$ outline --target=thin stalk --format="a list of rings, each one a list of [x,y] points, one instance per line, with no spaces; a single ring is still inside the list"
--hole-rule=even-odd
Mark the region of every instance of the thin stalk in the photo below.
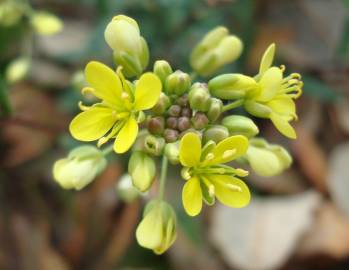
[[[106,148],[102,150],[102,154],[105,156],[112,152],[113,150],[113,144],[110,145],[106,147]]]
[[[164,198],[165,186],[167,177],[168,161],[167,157],[164,155],[162,160],[161,169],[160,181],[159,196],[159,200],[162,200]]]
[[[238,107],[242,105],[243,104],[243,100],[242,99],[238,99],[240,100],[237,100],[224,106],[223,107],[222,112],[224,112]]]

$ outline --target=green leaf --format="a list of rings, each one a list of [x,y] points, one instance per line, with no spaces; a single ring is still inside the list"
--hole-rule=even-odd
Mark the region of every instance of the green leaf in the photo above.
[[[334,102],[338,100],[339,96],[334,90],[323,82],[322,81],[310,76],[303,76],[302,81],[303,79],[304,85],[303,89],[305,94],[316,98],[322,101],[327,102]]]

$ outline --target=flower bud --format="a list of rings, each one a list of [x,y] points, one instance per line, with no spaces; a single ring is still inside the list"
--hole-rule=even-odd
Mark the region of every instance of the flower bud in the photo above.
[[[182,108],[181,115],[181,116],[186,117],[190,117],[188,118],[192,117],[192,110],[190,108],[184,107],[186,108]]]
[[[170,106],[170,107],[168,111],[168,114],[173,117],[177,117],[180,116],[181,112],[181,107],[178,105],[174,105]]]
[[[268,118],[272,112],[271,108],[270,108],[267,106],[260,103],[256,102],[252,100],[248,100],[244,103],[244,107],[247,112],[254,116],[262,118]]]
[[[146,67],[148,63],[149,59],[149,50],[146,42],[140,34],[139,28],[137,22],[131,18],[123,15],[120,15],[113,18],[106,28],[104,35],[107,43],[112,49],[114,53],[114,58],[117,64],[121,65],[123,68],[123,72],[126,77],[131,77],[140,75]]]
[[[177,130],[171,129],[165,129],[164,133],[164,137],[166,142],[169,143],[177,141],[178,137],[179,134]]]
[[[228,128],[230,136],[231,135],[243,135],[249,138],[256,136],[259,132],[259,130],[255,123],[249,118],[241,115],[231,115],[222,119],[222,125]]]
[[[258,85],[253,78],[240,74],[235,74],[229,73],[231,74],[223,74],[215,77],[209,81],[208,86],[210,93],[215,97],[228,100],[244,98],[249,92],[253,90],[258,89]]]
[[[191,110],[195,110],[205,112],[208,110],[210,103],[210,94],[208,90],[207,85],[202,83],[195,83],[191,88],[191,89],[188,96]]]
[[[167,109],[171,104],[169,97],[166,94],[162,93],[161,93],[158,101],[155,105],[151,110],[154,114],[159,115],[163,115],[166,111]]]
[[[184,131],[190,128],[191,125],[190,120],[188,117],[181,117],[179,118],[178,119],[178,128],[180,131]]]
[[[241,40],[235,36],[229,35],[229,31],[224,27],[220,26],[212,30],[208,33],[206,35],[192,51],[190,59],[190,63],[193,69],[199,74],[203,76],[208,76],[212,74],[216,71],[223,66],[236,60],[241,54],[243,47]]]
[[[178,122],[178,118],[174,117],[170,117],[166,119],[166,126],[171,129],[177,129]]]
[[[179,163],[179,141],[178,141],[171,143],[167,143],[164,150],[164,154],[170,162],[170,163],[174,165]]]
[[[207,117],[204,113],[200,112],[198,112],[192,117],[191,121],[194,128],[198,130],[205,128],[208,125],[209,121]]]
[[[148,120],[147,125],[147,129],[148,127],[149,132],[155,135],[161,135],[164,131],[165,124],[164,122],[164,118],[160,116],[156,116],[158,117],[154,117]]]
[[[161,81],[164,86],[166,81],[166,80],[169,75],[173,73],[173,71],[170,65],[167,61],[163,60],[159,60],[154,63],[154,67],[153,69],[154,73],[158,76]]]
[[[31,64],[29,59],[25,57],[21,57],[12,61],[7,68],[5,76],[6,76],[6,80],[10,83],[15,83],[21,80],[26,77],[29,71]]]
[[[143,218],[137,228],[136,233],[136,238],[139,245],[145,248],[151,249],[157,254],[162,254],[172,245],[176,238],[177,219],[174,211],[172,207],[166,202],[157,200],[154,200],[148,203],[144,211]]]
[[[143,192],[147,191],[151,186],[155,178],[156,168],[154,160],[145,153],[140,151],[136,151],[131,154],[128,166],[128,172],[131,176],[133,185],[140,191]]]
[[[215,98],[211,98],[210,103],[210,105],[207,113],[208,119],[212,122],[216,121],[218,119],[222,112],[223,106],[223,102],[219,99]]]
[[[116,186],[116,192],[119,198],[123,201],[127,203],[130,203],[137,199],[140,195],[139,191],[133,186],[131,176],[128,174],[123,174],[117,183]]]
[[[204,131],[203,136],[203,142],[206,143],[211,140],[215,142],[216,143],[218,143],[229,136],[229,132],[227,128],[223,126],[219,125],[213,125]]]
[[[152,136],[153,135],[149,135],[145,137],[144,144],[144,148],[147,153],[157,156],[160,156],[162,153],[165,145],[165,141],[164,138]]]
[[[87,185],[101,172],[106,168],[107,162],[102,153],[99,149],[93,146],[82,146],[74,149],[69,153],[68,157],[59,160],[55,162],[53,169],[53,174],[55,181],[59,183],[63,188],[68,189],[74,189],[79,190]]]
[[[39,11],[41,12],[36,12],[31,16],[30,21],[34,29],[38,34],[45,35],[51,35],[59,33],[63,28],[63,22],[56,16],[50,13]]]
[[[19,22],[19,21],[22,17],[24,13],[24,9],[23,5],[11,0],[6,0],[8,1],[1,1],[0,6],[0,25],[7,27],[14,25]]]
[[[289,153],[283,147],[278,145],[270,144],[263,139],[258,138],[250,139],[250,144],[245,156],[253,170],[259,175],[267,177],[277,175],[279,174],[290,166],[292,162],[292,159]]]
[[[177,98],[176,103],[177,104],[182,107],[186,107],[190,105],[189,104],[188,95],[186,94],[183,95]]]
[[[167,77],[165,85],[165,89],[166,93],[170,94],[174,94],[178,96],[182,95],[183,94],[190,88],[191,82],[190,76],[186,73],[183,72],[179,70],[178,70],[173,73]]]

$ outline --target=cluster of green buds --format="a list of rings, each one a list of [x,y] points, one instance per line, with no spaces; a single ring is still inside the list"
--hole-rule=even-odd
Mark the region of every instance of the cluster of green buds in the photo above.
[[[296,118],[294,99],[300,97],[302,84],[299,73],[284,77],[285,66],[273,67],[272,63],[275,51],[275,44],[270,45],[263,56],[258,75],[251,77],[246,75],[229,73],[216,76],[207,81],[206,77],[218,72],[219,68],[234,61],[242,52],[242,41],[235,36],[229,34],[226,28],[218,27],[207,34],[192,51],[190,61],[193,72],[189,73],[175,69],[165,60],[159,60],[154,63],[152,71],[145,71],[149,60],[149,51],[145,39],[141,36],[138,24],[133,19],[123,15],[117,15],[108,25],[105,32],[105,39],[113,51],[114,69],[95,61],[88,63],[85,70],[85,79],[89,86],[82,89],[83,94],[88,93],[94,95],[98,100],[93,106],[86,106],[80,102],[79,106],[82,111],[70,123],[70,132],[75,139],[86,142],[96,141],[98,148],[90,146],[83,151],[73,150],[67,158],[56,162],[54,169],[54,178],[62,187],[79,189],[85,186],[102,171],[106,163],[104,156],[111,153],[120,154],[131,151],[128,167],[128,173],[122,177],[117,188],[117,194],[126,201],[130,202],[153,187],[158,190],[158,195],[149,202],[145,208],[143,218],[136,231],[136,237],[139,244],[160,254],[166,251],[176,239],[177,220],[175,211],[165,197],[168,164],[181,166],[181,177],[185,181],[181,193],[184,211],[190,216],[197,216],[201,211],[204,203],[209,206],[214,204],[216,199],[223,204],[231,207],[238,208],[246,206],[250,200],[249,188],[242,179],[248,175],[248,171],[235,166],[240,163],[248,163],[255,172],[263,176],[277,175],[290,166],[292,160],[286,149],[280,146],[271,144],[258,137],[259,129],[251,118],[233,113],[233,109],[241,106],[254,117],[269,118],[280,132],[290,138],[295,138],[295,132],[289,122]],[[160,173],[157,173],[156,159],[162,158]],[[114,142],[100,150],[103,145],[107,144],[110,140]]]
[[[0,0],[0,27],[11,27],[20,23],[27,24],[29,31],[28,35],[35,33],[44,36],[53,35],[59,33],[63,27],[63,22],[58,17],[51,13],[46,11],[33,9],[29,2],[24,0]],[[26,38],[25,44],[23,50],[22,55],[13,60],[8,66],[6,70],[6,79],[8,83],[14,83],[19,81],[25,77],[30,70],[32,53],[31,49],[32,47],[32,38]]]

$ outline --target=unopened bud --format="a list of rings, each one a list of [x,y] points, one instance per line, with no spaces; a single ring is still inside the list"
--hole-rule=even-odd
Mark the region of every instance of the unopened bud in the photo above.
[[[188,117],[181,117],[179,118],[178,119],[178,128],[181,132],[182,131],[189,129],[191,125],[190,120]]]
[[[174,165],[179,163],[179,141],[178,141],[171,143],[167,143],[164,150],[164,155],[167,157],[171,164],[175,164]]]
[[[184,107],[186,108],[182,108],[181,115],[181,116],[186,117],[190,117],[188,118],[192,117],[192,110],[190,108]]]
[[[181,107],[178,105],[172,105],[168,110],[168,114],[173,117],[179,117],[181,113]]]
[[[140,151],[135,151],[131,155],[128,166],[128,171],[132,179],[132,182],[135,187],[142,192],[147,191],[151,186],[155,178],[156,168],[154,160],[145,153]]]
[[[205,130],[203,135],[203,139],[204,143],[206,143],[211,140],[215,142],[216,143],[218,143],[223,140],[229,137],[229,132],[227,128],[223,126],[218,125],[214,125]]]
[[[188,96],[189,97],[190,109],[205,112],[209,109],[210,101],[210,94],[207,87],[207,84],[199,83],[195,83],[191,88],[191,89]]]
[[[168,94],[174,94],[178,96],[182,95],[183,94],[187,91],[189,90],[191,84],[191,80],[189,75],[179,70],[178,70],[173,73],[167,77],[165,85],[165,89]]]
[[[153,68],[154,73],[158,76],[161,81],[164,86],[166,81],[166,80],[169,75],[173,73],[173,71],[170,65],[167,61],[163,60],[159,60],[154,63],[154,70]]]
[[[216,121],[219,117],[221,115],[223,107],[223,102],[219,99],[215,98],[211,98],[210,103],[209,109],[207,113],[208,119],[212,122]]]
[[[163,137],[164,136],[166,142],[168,143],[177,141],[178,137],[179,134],[177,130],[171,129],[165,129],[164,133]]]
[[[190,105],[189,104],[188,95],[186,94],[183,95],[177,98],[176,103],[177,104],[182,107],[186,107]]]
[[[174,117],[170,117],[166,119],[166,127],[170,128],[171,129],[176,129],[178,124],[178,118]]]
[[[267,106],[263,104],[256,102],[252,100],[248,100],[244,103],[244,107],[247,112],[254,116],[262,118],[268,118],[272,112],[272,110]]]
[[[130,203],[137,199],[140,195],[139,191],[133,186],[131,176],[128,174],[123,174],[117,183],[116,186],[116,192],[119,198],[123,201],[127,203]]]
[[[231,115],[222,119],[222,125],[223,125],[227,128],[228,128],[230,136],[231,135],[243,135],[249,138],[256,136],[259,132],[259,130],[255,123],[249,118],[241,115]]]
[[[212,30],[208,33],[206,35],[192,51],[190,59],[190,63],[193,69],[199,74],[203,76],[208,76],[214,73],[220,68],[226,64],[230,63],[236,60],[241,54],[243,47],[241,40],[235,36],[229,35],[229,32],[227,28],[220,26]]]
[[[162,153],[165,145],[165,141],[164,138],[160,137],[156,137],[152,135],[149,135],[145,137],[144,144],[144,148],[147,153],[157,156],[160,156]]]
[[[205,128],[208,125],[209,121],[207,117],[204,113],[200,112],[198,112],[192,117],[191,121],[194,128],[198,130]]]
[[[163,117],[157,116],[158,117],[154,117],[148,120],[147,127],[150,133],[157,135],[161,135],[164,131],[165,126],[164,119]]]
[[[63,29],[63,22],[56,16],[48,12],[39,11],[41,12],[36,12],[31,16],[30,21],[31,24],[37,33],[43,35],[51,35],[55,34],[59,32]]]
[[[151,110],[154,114],[159,115],[163,115],[171,104],[169,97],[166,94],[162,93],[161,93],[158,101],[155,105]]]
[[[6,76],[6,80],[10,83],[15,83],[21,80],[26,77],[29,71],[31,63],[30,64],[30,59],[29,59],[25,57],[21,57],[12,61],[7,68],[5,76]]]
[[[217,76],[209,81],[208,86],[210,93],[215,97],[228,100],[244,98],[249,92],[258,89],[258,85],[254,79],[248,76],[240,74],[234,74],[225,74]]]

